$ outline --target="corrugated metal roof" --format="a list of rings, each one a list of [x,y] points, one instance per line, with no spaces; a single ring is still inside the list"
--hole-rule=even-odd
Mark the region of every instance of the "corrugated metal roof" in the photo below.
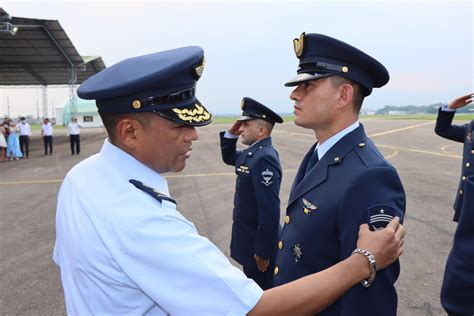
[[[19,28],[14,35],[7,32],[0,32],[0,86],[25,85],[67,85],[71,83],[72,69],[76,69],[76,77],[75,84],[80,84],[95,73],[105,69],[105,65],[100,56],[80,56],[73,44],[57,20],[47,20],[11,17],[0,7],[0,15],[13,26]]]

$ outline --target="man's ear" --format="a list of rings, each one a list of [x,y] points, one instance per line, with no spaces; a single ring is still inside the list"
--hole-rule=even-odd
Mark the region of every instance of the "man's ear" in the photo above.
[[[337,106],[342,109],[348,106],[352,106],[354,94],[354,88],[352,85],[348,84],[344,84],[339,87],[339,97]]]
[[[116,128],[116,140],[122,144],[129,149],[135,149],[137,146],[137,128],[139,123],[135,120],[127,118],[124,118],[117,123]]]

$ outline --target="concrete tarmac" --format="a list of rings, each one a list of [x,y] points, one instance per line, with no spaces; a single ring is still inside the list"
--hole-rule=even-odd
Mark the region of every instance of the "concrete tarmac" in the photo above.
[[[99,151],[106,136],[102,129],[83,130],[81,137],[81,154],[71,156],[68,139],[64,130],[58,130],[54,138],[54,152],[52,156],[44,156],[41,140],[37,135],[32,139],[29,159],[0,163],[0,315],[65,315],[64,299],[58,270],[51,258],[55,237],[55,215],[56,199],[62,179],[70,168],[83,159]],[[396,285],[399,297],[399,316],[436,315],[445,315],[439,300],[439,296],[445,263],[451,247],[456,224],[452,220],[454,212],[452,207],[460,175],[462,144],[449,141],[434,135],[434,121],[365,119],[362,123],[383,154],[399,171],[407,196],[407,204],[405,226],[408,232],[401,262],[401,273]],[[200,139],[193,145],[192,155],[184,171],[174,174],[166,174],[170,187],[171,195],[178,201],[178,209],[185,217],[194,222],[201,235],[208,237],[228,256],[235,180],[234,169],[221,161],[218,132],[227,128],[223,123],[199,128]],[[284,217],[290,188],[300,162],[315,139],[311,131],[300,128],[289,122],[275,127],[272,141],[280,154],[283,171],[283,180],[280,193],[281,203],[281,217]]]

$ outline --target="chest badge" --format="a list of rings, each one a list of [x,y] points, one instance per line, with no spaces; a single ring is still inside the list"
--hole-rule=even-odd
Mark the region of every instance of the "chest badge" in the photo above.
[[[295,262],[298,262],[301,258],[302,254],[302,250],[300,244],[298,243],[293,247],[293,251],[294,257]]]
[[[466,139],[468,143],[471,143],[472,139],[472,137],[471,132],[468,132],[466,136]]]
[[[306,214],[311,215],[313,211],[317,210],[318,209],[317,206],[311,203],[305,199],[304,198],[302,199],[304,207],[303,208],[303,212]]]
[[[262,177],[263,177],[263,181],[260,182],[267,186],[268,186],[272,184],[273,183],[272,179],[273,177],[273,173],[271,170],[270,172],[268,168],[266,170],[261,173]]]
[[[249,170],[247,169],[250,169],[246,166],[242,165],[236,169],[239,172],[245,173],[249,174]]]

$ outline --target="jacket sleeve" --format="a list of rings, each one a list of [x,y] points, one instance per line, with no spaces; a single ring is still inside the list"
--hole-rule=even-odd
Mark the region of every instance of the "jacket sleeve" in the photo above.
[[[367,223],[372,229],[379,229],[385,227],[393,216],[399,216],[403,220],[406,204],[406,200],[403,186],[395,169],[390,166],[367,168],[350,186],[341,202],[338,212],[338,230],[340,245],[340,260],[348,258],[356,247],[360,224]],[[397,312],[397,294],[394,285],[400,272],[399,260],[383,270],[377,272],[375,280],[371,287],[367,288],[360,284],[354,285],[341,299],[341,315],[346,316],[370,315],[396,316]]]
[[[438,114],[435,127],[435,133],[440,136],[444,138],[452,140],[458,142],[464,142],[465,130],[464,126],[456,125],[452,125],[453,117],[454,119],[455,112],[450,112],[444,111],[443,112],[441,108],[438,110]]]
[[[469,176],[466,181],[465,196],[465,200],[454,239],[454,244],[447,261],[441,293],[441,302],[444,308],[449,314],[462,315],[474,315],[474,240],[474,176]]]
[[[255,191],[255,195],[257,207],[258,223],[256,234],[254,249],[254,253],[265,259],[269,259],[273,262],[277,247],[277,241],[279,228],[280,208],[280,204],[279,193],[282,176],[279,162],[275,158],[268,156],[260,158],[256,163],[251,172],[252,184]]]
[[[238,138],[234,139],[226,138],[224,136],[225,132],[220,132],[220,141],[222,160],[223,158],[224,163],[234,166],[239,153],[240,152],[236,150],[236,145]]]

